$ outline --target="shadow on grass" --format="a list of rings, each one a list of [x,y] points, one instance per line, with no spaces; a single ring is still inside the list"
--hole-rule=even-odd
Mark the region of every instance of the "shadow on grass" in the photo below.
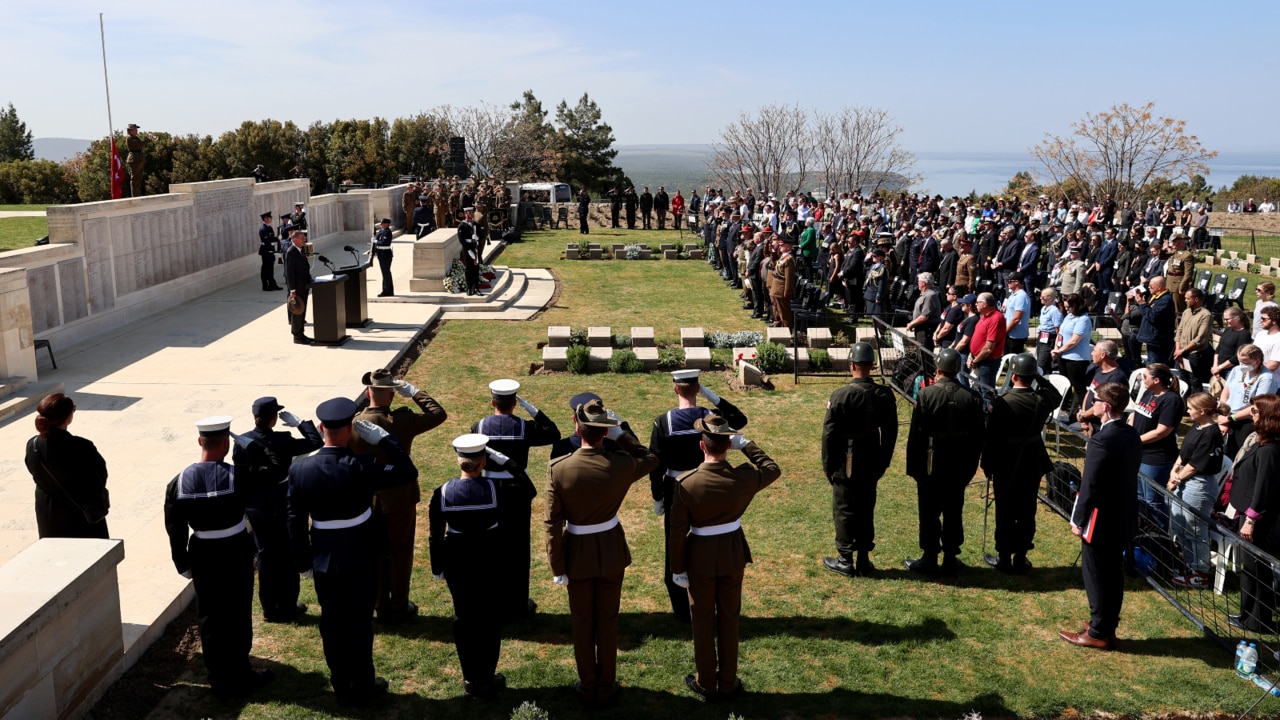
[[[740,618],[739,637],[743,640],[781,636],[848,641],[870,646],[937,640],[954,640],[956,636],[943,621],[933,618],[909,625],[895,625],[854,620],[843,617],[744,617]],[[692,641],[691,626],[677,622],[671,613],[620,613],[619,618],[619,649],[625,651],[635,650],[654,638]],[[505,626],[503,636],[507,640],[518,640],[553,645],[570,645],[572,641],[572,623],[569,614],[538,614],[534,619]],[[453,643],[452,617],[421,616],[401,625],[376,627],[379,634],[444,643]]]

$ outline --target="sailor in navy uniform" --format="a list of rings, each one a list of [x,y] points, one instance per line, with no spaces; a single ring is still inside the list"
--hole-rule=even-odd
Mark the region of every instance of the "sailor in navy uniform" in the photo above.
[[[375,232],[374,241],[374,253],[379,264],[382,280],[382,288],[377,297],[386,297],[394,295],[393,282],[391,272],[392,258],[393,260],[391,218],[382,218],[379,229]]]
[[[262,222],[258,231],[260,243],[258,251],[261,263],[260,277],[263,291],[271,291],[283,289],[276,283],[274,275],[274,267],[276,263],[276,256],[280,248],[280,242],[271,223],[272,217],[272,212],[267,212],[260,215]]]
[[[569,403],[575,428],[574,432],[556,441],[551,447],[549,461],[570,454],[582,447],[582,440],[577,431],[577,407],[592,402],[603,402],[597,394],[590,392],[581,392],[571,397]],[[611,452],[616,452],[620,450],[620,446],[611,439],[605,438],[603,442],[603,448]],[[624,433],[629,435],[638,442],[638,438],[625,420],[617,418]]]
[[[195,423],[199,431],[200,461],[185,468],[166,486],[164,520],[176,571],[194,582],[197,604],[197,619],[204,658],[213,692],[220,696],[240,696],[250,692],[274,678],[270,670],[253,670],[248,660],[252,642],[252,612],[254,543],[248,531],[245,511],[251,465],[266,462],[262,447],[243,438],[247,451],[235,468],[224,461],[231,444],[231,416],[214,416]],[[188,528],[195,531],[189,538]]]
[[[386,530],[371,508],[374,491],[418,480],[418,471],[396,437],[367,420],[351,424],[358,407],[350,399],[336,398],[318,405],[316,415],[320,422],[325,446],[313,455],[294,462],[288,473],[287,519],[296,568],[303,577],[313,577],[321,611],[320,630],[337,700],[345,704],[365,704],[387,690],[386,680],[375,677],[372,657],[373,637],[372,620],[376,601],[378,560],[384,550]],[[357,455],[347,449],[353,432],[382,451],[387,461],[380,463],[371,455]]]
[[[649,448],[660,460],[658,467],[650,473],[651,494],[654,500],[653,512],[664,517],[664,538],[669,536],[669,511],[673,502],[675,479],[682,474],[698,467],[703,461],[703,454],[700,446],[701,432],[695,428],[695,423],[710,414],[718,414],[732,427],[740,429],[747,425],[748,419],[737,407],[700,384],[699,379],[700,371],[695,368],[671,372],[674,382],[673,389],[678,398],[678,406],[658,416],[653,423]],[[664,563],[664,579],[676,619],[687,624],[692,623],[687,589],[675,584],[668,559]],[[715,406],[716,410],[697,406],[697,399],[699,392]],[[664,544],[664,559],[669,557]]]
[[[515,475],[532,489],[529,479],[519,467],[509,464],[509,459],[491,447],[485,434],[461,435],[452,442],[462,475],[446,482],[434,491],[429,508],[431,570],[434,577],[447,582],[454,606],[453,635],[467,694],[481,697],[491,695],[506,688],[505,676],[495,672],[500,652],[505,577],[491,570],[492,562],[507,552],[501,531],[502,507],[509,499],[527,507],[529,496],[511,484],[505,489],[483,473],[496,470]],[[516,496],[508,494],[512,488]]]
[[[258,398],[252,406],[255,427],[243,436],[264,446],[269,463],[262,469],[262,476],[254,478],[254,492],[249,495],[246,510],[257,550],[258,590],[264,618],[267,622],[290,622],[305,613],[306,605],[298,601],[300,582],[293,565],[285,516],[288,470],[294,458],[308,454],[322,447],[324,441],[313,422],[301,420],[281,406],[275,397]],[[278,421],[289,428],[297,428],[303,437],[296,437],[289,432],[273,430]],[[237,447],[233,451],[233,458],[238,463],[247,456],[247,451]]]
[[[526,475],[515,477],[508,470],[491,467],[484,471],[484,477],[494,480],[502,490],[510,492],[514,497],[501,509],[501,533],[504,552],[499,555],[500,575],[504,578],[501,614],[506,621],[521,620],[535,612],[537,605],[529,596],[531,503],[537,491]],[[556,424],[544,413],[518,395],[519,381],[501,378],[490,383],[492,414],[472,425],[471,432],[487,436],[488,447],[501,453],[521,470],[528,468],[529,447],[550,445],[560,439],[561,434]],[[518,402],[532,417],[531,422],[512,414]]]

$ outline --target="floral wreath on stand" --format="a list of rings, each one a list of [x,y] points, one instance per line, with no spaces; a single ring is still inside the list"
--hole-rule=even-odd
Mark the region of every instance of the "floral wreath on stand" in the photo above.
[[[460,260],[455,258],[448,274],[444,280],[445,290],[450,293],[460,293],[466,290],[465,272],[464,267]],[[479,268],[480,274],[480,289],[492,289],[491,281],[496,277],[496,273],[492,265],[482,263]]]

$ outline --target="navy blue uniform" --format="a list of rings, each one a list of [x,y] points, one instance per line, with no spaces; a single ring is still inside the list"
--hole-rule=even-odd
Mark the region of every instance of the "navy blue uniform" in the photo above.
[[[371,512],[374,491],[417,480],[417,470],[395,436],[387,436],[378,445],[388,459],[384,465],[371,455],[356,455],[344,447],[325,446],[312,456],[295,461],[288,473],[287,519],[297,572],[313,570],[316,593],[322,609],[320,631],[335,693],[342,699],[357,701],[374,692],[375,680],[372,658],[373,631],[372,623],[377,591],[377,561],[385,544],[386,533],[379,516]]]
[[[663,502],[664,538],[669,536],[670,509],[674,498],[675,477],[696,468],[703,462],[704,456],[700,446],[701,432],[694,428],[694,423],[710,414],[720,414],[731,427],[740,430],[747,425],[748,418],[728,400],[721,398],[714,411],[706,407],[675,408],[657,417],[653,424],[649,448],[660,460],[659,465],[650,474],[651,493],[654,500]],[[664,578],[674,614],[680,622],[691,623],[688,591],[673,582],[669,558],[664,542]]]
[[[380,268],[382,279],[382,289],[379,296],[389,296],[394,294],[393,282],[391,272],[391,266],[393,257],[392,244],[392,230],[388,227],[383,227],[376,232],[374,247],[376,257]]]
[[[531,502],[538,492],[526,474],[497,467],[490,463],[483,472],[486,477],[495,481],[503,493],[513,495],[502,507],[501,543],[505,551],[497,556],[503,583],[501,614],[508,620],[517,620],[526,616],[532,606],[529,600],[529,582],[531,551]],[[489,436],[488,447],[509,457],[518,471],[528,467],[529,447],[550,445],[560,439],[561,434],[555,423],[540,410],[532,422],[513,415],[489,415],[473,425],[471,431]]]
[[[458,236],[461,247],[460,259],[463,264],[466,289],[469,296],[479,294],[479,278],[480,248],[474,223],[469,221],[464,221],[458,224]]]
[[[275,280],[274,273],[275,258],[279,248],[279,240],[270,223],[263,222],[259,229],[259,235],[260,245],[258,251],[261,262],[260,277],[263,291],[281,289]]]
[[[313,452],[323,446],[323,439],[312,421],[302,421],[298,428],[304,437],[296,438],[290,432],[255,429],[243,434],[264,446],[269,463],[260,470],[262,476],[254,479],[255,491],[247,498],[246,509],[257,551],[258,588],[264,619],[271,621],[287,620],[296,613],[299,591],[299,578],[291,560],[286,515],[287,475],[293,458]],[[237,446],[232,457],[239,462],[246,453]]]
[[[196,595],[198,626],[210,684],[216,692],[234,692],[252,683],[253,672],[248,660],[252,642],[252,610],[254,545],[246,524],[246,501],[254,489],[247,457],[237,464],[239,471],[223,461],[200,462],[188,466],[166,485],[164,519],[175,570],[192,578]],[[188,528],[196,532],[188,537]]]
[[[429,202],[414,209],[412,221],[417,230],[416,237],[419,239],[432,232],[436,229],[436,222],[434,216],[434,210]]]

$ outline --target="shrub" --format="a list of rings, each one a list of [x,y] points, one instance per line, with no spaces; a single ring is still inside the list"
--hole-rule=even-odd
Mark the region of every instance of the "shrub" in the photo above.
[[[757,360],[756,365],[764,374],[774,374],[784,372],[788,369],[790,362],[785,346],[779,343],[764,342],[756,345]]]
[[[713,331],[704,334],[704,341],[707,347],[712,348],[720,348],[731,347],[730,342],[731,334],[721,331]]]
[[[630,347],[632,344],[632,339],[629,334],[623,333],[615,333],[611,340],[613,347]]]
[[[712,348],[711,357],[711,361],[712,367],[727,368],[733,366],[733,350],[727,347],[721,348]]]
[[[676,346],[659,347],[659,356],[658,365],[659,369],[670,370],[682,368],[684,361],[684,353],[683,348]]]
[[[571,329],[570,340],[570,346],[587,346],[589,342],[587,330],[584,328],[579,328],[577,329]]]
[[[525,701],[518,707],[513,710],[509,720],[550,720],[551,716],[546,710],[539,708],[536,704],[531,701]]]
[[[589,370],[590,348],[584,345],[571,345],[567,351],[567,368],[570,373],[577,374],[587,374]]]
[[[628,349],[614,351],[608,363],[609,370],[615,373],[622,374],[632,374],[645,372],[645,367],[643,362],[639,360],[633,351]]]
[[[828,351],[824,349],[809,349],[809,365],[811,369],[818,370],[828,370],[832,368],[832,363],[830,355]]]
[[[833,336],[831,343],[831,347],[847,347],[851,346],[850,338],[842,329]]]
[[[751,330],[733,333],[730,338],[730,343],[727,347],[753,347],[764,341],[764,336],[762,332]]]

